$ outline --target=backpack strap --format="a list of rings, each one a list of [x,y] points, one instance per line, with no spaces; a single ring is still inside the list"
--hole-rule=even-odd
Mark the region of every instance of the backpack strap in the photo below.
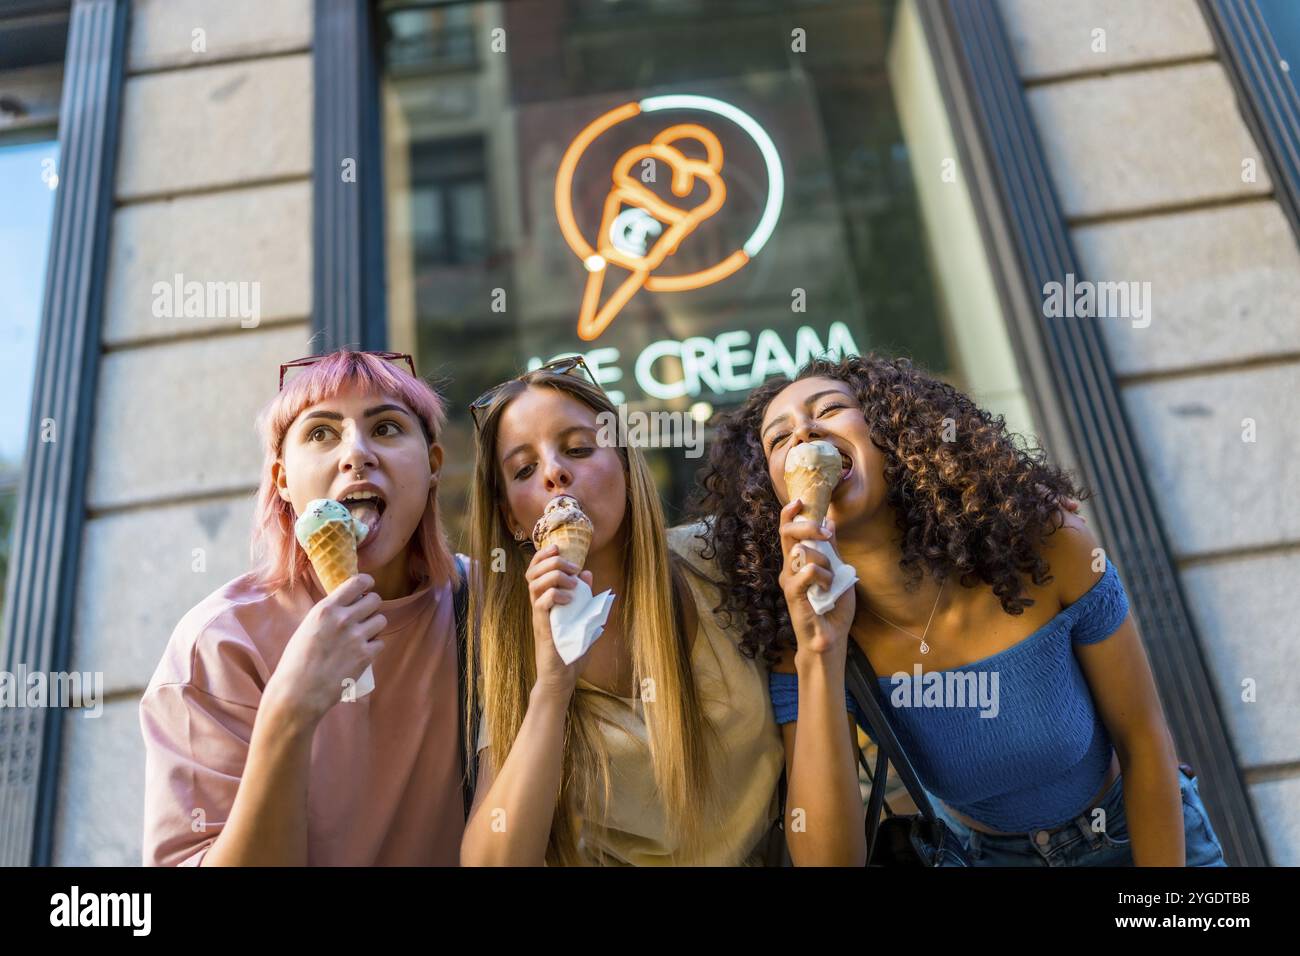
[[[476,761],[471,760],[466,747],[466,716],[468,673],[468,584],[467,573],[458,556],[454,556],[458,575],[458,587],[453,596],[453,604],[456,628],[458,691],[458,716],[457,737],[462,773],[462,790],[465,820],[469,819],[474,793]],[[477,707],[472,720],[471,739],[477,740],[479,712]]]

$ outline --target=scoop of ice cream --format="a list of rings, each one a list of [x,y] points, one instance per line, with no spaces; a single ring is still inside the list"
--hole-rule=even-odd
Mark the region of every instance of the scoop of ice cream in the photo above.
[[[533,543],[540,549],[547,534],[561,525],[572,523],[585,523],[587,527],[591,527],[590,519],[585,515],[576,499],[566,495],[559,495],[548,502],[541,517],[535,525],[532,534]]]
[[[581,512],[581,507],[577,500],[571,496],[567,495],[557,495],[548,502],[544,509],[543,515],[547,515],[559,510],[575,510]]]
[[[819,440],[798,445],[787,454],[784,468],[787,474],[797,469],[821,473],[824,479],[833,484],[837,482],[842,470],[841,452],[828,442]]]
[[[819,440],[798,445],[787,454],[784,475],[788,493],[792,499],[797,498],[803,503],[798,517],[815,522],[822,522],[828,511],[831,497],[842,476],[842,459],[839,451],[829,442]]]
[[[312,500],[295,522],[295,533],[298,541],[305,549],[311,536],[328,522],[343,522],[351,524],[358,544],[364,539],[369,530],[365,524],[354,518],[347,508],[336,500],[325,498]]]

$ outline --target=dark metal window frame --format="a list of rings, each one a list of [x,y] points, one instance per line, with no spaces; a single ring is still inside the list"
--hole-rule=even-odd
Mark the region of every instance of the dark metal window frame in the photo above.
[[[1289,220],[1296,235],[1300,239],[1300,102],[1295,83],[1278,65],[1279,55],[1266,19],[1254,0],[1200,0],[1201,9],[1210,28],[1237,95],[1240,110],[1249,130],[1263,153],[1262,159],[1274,183],[1275,196]],[[1300,70],[1300,62],[1291,66],[1293,76]]]
[[[379,84],[380,55],[374,11],[369,0],[316,0],[314,10],[313,73],[314,77],[313,222],[314,253],[312,319],[314,352],[324,352],[345,346],[364,349],[387,349],[383,171]],[[344,179],[344,163],[350,159],[354,163],[355,179]]]
[[[1083,277],[1024,96],[1023,89],[997,5],[982,0],[916,0],[959,146],[960,163],[968,176],[1023,381],[1041,425],[1043,439],[1098,495],[1091,504],[1100,536],[1123,572],[1180,757],[1194,765],[1206,803],[1230,865],[1265,865],[1267,857],[1170,549],[1143,470],[1098,327],[1080,322],[1068,327],[1045,318],[1042,307],[1042,287],[1071,274]],[[363,245],[357,225],[365,211],[376,218],[369,226],[382,232],[381,204],[362,210],[365,193],[356,190],[342,202],[336,200],[338,158],[344,145],[376,163],[380,157],[379,126],[370,115],[378,107],[375,23],[367,0],[317,0],[316,75],[317,277],[313,324],[329,343],[360,341],[381,349],[386,337],[381,294],[377,301],[356,293],[376,286],[382,290],[383,257],[370,255],[382,245],[382,235]],[[321,271],[347,279],[338,285],[352,294],[326,302]],[[380,183],[377,168],[366,180],[373,188]],[[381,303],[362,312],[362,302]],[[1205,0],[1223,5],[1241,0]]]
[[[124,81],[129,0],[72,0],[59,120],[60,182],[55,201],[24,467],[19,493],[14,532],[15,547],[4,612],[6,637],[0,658],[6,671],[63,671],[68,669],[94,410],[122,88]],[[0,866],[51,863],[64,714],[63,710],[4,708],[0,716]],[[42,421],[54,421],[56,441],[42,441]]]

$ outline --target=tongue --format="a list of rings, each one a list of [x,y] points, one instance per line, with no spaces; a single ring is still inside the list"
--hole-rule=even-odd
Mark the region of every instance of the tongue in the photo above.
[[[379,520],[379,512],[376,504],[372,501],[348,502],[347,507],[355,519],[366,525],[369,530],[368,535],[373,532]]]

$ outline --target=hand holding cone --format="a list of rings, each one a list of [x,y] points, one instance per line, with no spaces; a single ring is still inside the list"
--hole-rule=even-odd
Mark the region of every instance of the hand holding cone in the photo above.
[[[795,520],[808,520],[820,525],[827,515],[831,497],[844,473],[844,461],[840,452],[831,443],[819,440],[798,445],[788,453],[785,464],[785,480],[790,500],[800,499],[801,509]],[[790,558],[791,570],[797,573],[806,563],[805,547],[817,550],[827,558],[832,579],[828,587],[817,582],[807,589],[807,598],[815,613],[820,616],[828,613],[842,594],[858,580],[856,570],[838,557],[829,541],[813,540],[796,543]]]
[[[330,594],[358,572],[357,547],[370,531],[367,525],[356,519],[344,505],[333,499],[314,499],[295,523],[295,536],[306,552],[326,593]],[[347,699],[363,698],[374,689],[373,667],[367,667],[358,679]]]
[[[571,665],[586,653],[603,632],[615,596],[610,589],[594,596],[588,583],[580,577],[574,589],[569,603],[552,605],[549,612],[551,634],[556,653],[564,664]],[[558,546],[560,556],[582,569],[590,549],[594,526],[575,498],[561,494],[548,502],[541,517],[534,526],[532,540],[539,551],[553,544]]]

